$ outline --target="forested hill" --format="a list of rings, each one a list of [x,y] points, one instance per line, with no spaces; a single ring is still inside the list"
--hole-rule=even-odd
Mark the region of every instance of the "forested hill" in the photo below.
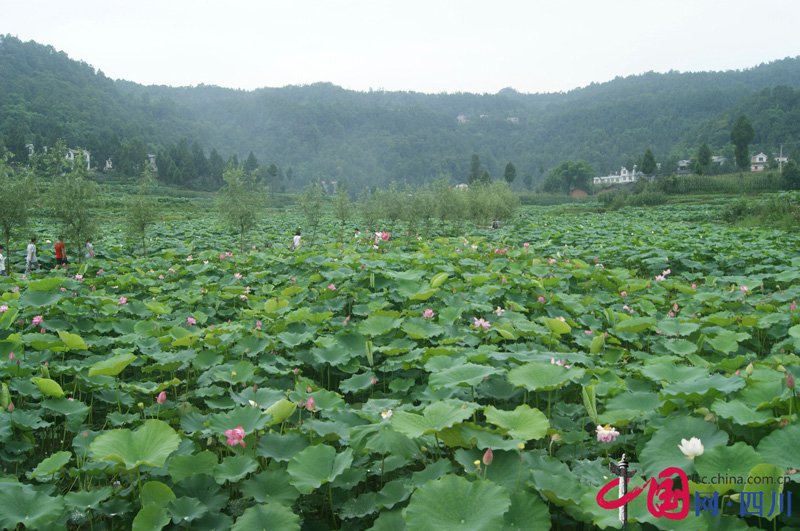
[[[117,172],[133,173],[146,152],[159,153],[160,160],[176,170],[158,177],[180,184],[210,186],[220,181],[207,175],[219,171],[219,160],[234,155],[243,161],[251,151],[262,166],[275,165],[282,187],[299,188],[312,179],[347,181],[352,190],[393,181],[420,183],[444,175],[456,182],[466,180],[473,152],[493,177],[501,179],[506,162],[514,162],[519,176],[532,175],[535,183],[561,161],[584,159],[600,174],[634,164],[649,147],[668,172],[680,158],[688,158],[706,141],[717,155],[729,153],[729,131],[738,114],[748,114],[757,132],[752,151],[776,152],[779,144],[798,146],[800,130],[800,58],[788,58],[742,71],[656,74],[646,73],[556,94],[521,94],[509,88],[494,94],[426,94],[411,92],[352,92],[327,83],[243,91],[210,86],[184,87],[144,86],[128,81],[108,79],[103,73],[48,46],[4,36],[0,42],[0,127],[2,142],[11,152],[22,153],[25,144],[48,145],[61,135],[69,145],[89,148],[96,163],[111,157]]]

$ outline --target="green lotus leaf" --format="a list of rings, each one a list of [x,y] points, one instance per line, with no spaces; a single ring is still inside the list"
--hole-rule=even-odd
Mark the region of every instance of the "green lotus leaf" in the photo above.
[[[29,475],[31,478],[35,478],[43,476],[50,476],[56,473],[68,463],[72,456],[72,452],[63,451],[55,453],[41,461]]]
[[[2,483],[0,490],[0,529],[15,529],[19,524],[23,524],[26,529],[33,529],[42,528],[55,521],[61,514],[64,508],[63,498],[47,496],[26,485],[14,483]]]
[[[776,419],[770,415],[769,411],[763,410],[757,411],[751,408],[739,400],[734,399],[729,401],[717,400],[711,407],[712,411],[722,418],[729,419],[738,425],[754,427],[767,425],[773,423]]]
[[[429,385],[433,388],[459,386],[476,386],[489,376],[500,372],[500,370],[489,366],[467,363],[431,373],[429,380]]]
[[[439,479],[431,481],[423,485],[414,492],[405,511],[407,531],[454,531],[487,529],[502,529],[504,522],[503,516],[511,504],[510,497],[506,490],[490,481],[477,481],[471,482],[461,476],[447,475]]]
[[[114,493],[110,486],[106,486],[90,491],[73,491],[65,494],[64,501],[67,508],[88,509],[97,509],[101,503],[107,499]]]
[[[515,439],[521,439],[526,441],[539,439],[545,436],[550,425],[549,421],[545,415],[540,411],[524,404],[511,411],[505,411],[496,409],[492,406],[488,406],[484,411],[487,422],[508,430],[508,434]]]
[[[248,507],[231,528],[231,531],[260,531],[266,528],[290,531],[300,531],[300,517],[285,505],[278,503],[267,503]]]
[[[353,451],[348,448],[338,455],[333,447],[322,444],[323,445],[310,446],[294,456],[288,463],[287,471],[291,477],[290,482],[298,491],[308,495],[323,484],[333,480],[343,472],[353,462]]]
[[[428,433],[433,433],[452,426],[470,417],[475,409],[471,407],[462,407],[450,402],[439,401],[428,405],[423,411],[423,415],[402,411],[395,411],[391,419],[392,428],[411,438],[416,438]]]
[[[732,478],[740,477],[746,478],[753,466],[760,463],[761,457],[752,447],[742,441],[729,446],[718,446],[705,451],[702,455],[695,457],[694,462],[694,467],[697,474],[701,479],[701,483],[709,484],[713,482],[715,490],[722,494],[730,490],[740,491],[741,489]]]
[[[135,431],[126,429],[103,432],[89,445],[89,452],[94,460],[114,460],[119,462],[128,470],[132,470],[143,464],[148,466],[159,467],[164,466],[168,456],[177,449],[180,442],[180,436],[166,423],[156,419],[149,419]]]
[[[196,474],[202,474],[213,475],[213,471],[218,462],[218,458],[216,454],[208,451],[204,451],[197,454],[181,454],[171,457],[167,466],[167,469],[174,483],[177,483],[186,477],[190,477]]]
[[[245,497],[252,497],[257,503],[282,503],[290,507],[297,500],[300,494],[290,483],[290,477],[285,468],[273,470],[268,470],[252,476],[239,484],[239,489]]]
[[[543,500],[537,495],[528,491],[510,492],[511,505],[510,508],[504,515],[504,524],[501,531],[523,531],[531,529],[547,529],[551,524],[551,517],[547,506]]]
[[[38,389],[44,394],[56,398],[62,398],[64,394],[63,390],[59,384],[53,380],[49,378],[34,377],[29,380],[35,384]]]
[[[176,498],[176,496],[170,487],[163,483],[158,481],[149,481],[142,485],[141,495],[142,505],[145,506],[152,505],[165,508],[168,503]]]
[[[218,484],[223,484],[226,482],[236,483],[247,475],[254,472],[258,469],[258,465],[252,457],[245,455],[237,455],[235,456],[227,457],[220,463],[214,467],[213,475]]]
[[[800,438],[800,424],[793,424],[785,428],[773,431],[758,442],[757,451],[766,463],[772,464],[785,469],[792,468],[800,468],[800,447],[797,443]]]
[[[132,523],[132,531],[157,531],[163,529],[170,521],[166,508],[154,505],[145,505],[137,514]]]
[[[614,328],[616,332],[625,332],[640,333],[656,325],[655,319],[651,317],[634,317],[622,320],[617,323]]]
[[[724,446],[729,438],[727,433],[718,429],[713,423],[705,422],[702,418],[683,416],[668,417],[661,428],[653,433],[650,439],[644,446],[640,456],[640,463],[645,477],[656,476],[663,470],[669,467],[678,467],[688,474],[693,472],[693,461],[687,459],[679,448],[682,439],[689,440],[693,437],[699,438],[706,452],[717,446]]]
[[[88,346],[85,342],[79,335],[75,334],[68,333],[63,331],[58,331],[58,334],[65,346],[72,350],[87,350]]]
[[[200,518],[208,512],[208,507],[205,506],[202,501],[196,498],[187,496],[182,497],[172,500],[168,503],[166,508],[174,524],[191,522]]]
[[[742,492],[759,493],[763,493],[758,498],[763,500],[764,506],[763,516],[769,520],[773,520],[781,513],[779,504],[780,497],[784,487],[780,480],[783,475],[783,469],[770,464],[762,463],[753,467],[749,473]],[[773,511],[766,510],[767,505],[772,506],[773,499],[775,502],[775,506]],[[743,498],[739,501],[744,503]]]
[[[403,320],[386,315],[373,315],[358,324],[358,331],[362,334],[369,337],[376,337],[401,327]]]
[[[565,385],[570,382],[581,378],[585,371],[581,368],[572,367],[570,369],[556,364],[544,362],[531,362],[511,370],[508,374],[508,380],[514,385],[518,387],[524,387],[530,391],[547,391],[557,389]]]
[[[571,331],[571,327],[565,322],[559,319],[555,318],[545,318],[544,322],[546,326],[552,334],[561,335],[569,333]]]
[[[130,363],[137,359],[137,356],[131,353],[122,353],[124,354],[119,354],[93,364],[89,369],[89,376],[107,375],[108,376],[116,376],[122,372]]]

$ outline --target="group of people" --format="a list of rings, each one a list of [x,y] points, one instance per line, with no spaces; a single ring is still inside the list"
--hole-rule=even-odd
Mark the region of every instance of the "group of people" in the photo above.
[[[26,249],[26,264],[25,273],[28,274],[34,269],[39,270],[40,268],[37,256],[37,237],[32,237]],[[55,254],[55,269],[64,268],[62,269],[67,270],[69,262],[66,254],[65,245],[61,236],[59,236],[57,241],[54,246]],[[8,270],[6,266],[5,250],[4,246],[0,245],[0,275],[4,276],[8,276]],[[84,248],[85,258],[94,258],[93,239],[89,237]]]

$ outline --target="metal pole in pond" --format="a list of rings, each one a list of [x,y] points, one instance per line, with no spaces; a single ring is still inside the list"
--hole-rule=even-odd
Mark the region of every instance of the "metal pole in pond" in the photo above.
[[[628,479],[632,478],[636,473],[628,471],[629,464],[626,460],[625,454],[624,453],[618,465],[616,465],[612,462],[609,463],[609,468],[612,473],[620,477],[619,490],[620,499],[624,499],[628,492]],[[628,520],[627,501],[619,509],[619,518],[622,523],[622,529],[625,530]]]

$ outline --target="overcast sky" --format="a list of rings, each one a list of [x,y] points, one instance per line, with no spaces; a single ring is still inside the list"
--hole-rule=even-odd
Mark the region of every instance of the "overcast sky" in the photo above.
[[[390,2],[381,0],[141,0],[124,2],[107,0],[0,0],[0,33],[53,46],[76,60],[83,60],[111,77],[142,83],[180,86],[204,84],[246,89],[328,82],[353,90],[406,90],[430,93],[451,92],[495,93],[506,86],[528,93],[566,91],[617,77],[650,72],[744,69],[775,60],[800,55],[800,42],[793,27],[800,18],[799,0],[726,1],[684,0],[407,0]]]

